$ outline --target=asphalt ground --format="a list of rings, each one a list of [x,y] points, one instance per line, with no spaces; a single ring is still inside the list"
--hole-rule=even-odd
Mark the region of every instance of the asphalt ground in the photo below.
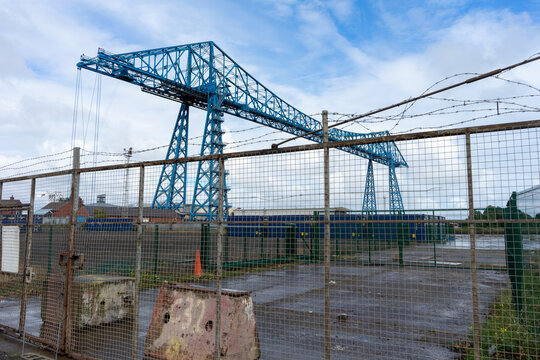
[[[333,255],[342,255],[339,259],[334,256],[331,271],[331,348],[333,359],[451,359],[459,356],[451,350],[452,344],[469,340],[472,317],[470,251],[466,248],[468,237],[459,234],[456,242],[445,244],[421,244],[404,248],[400,267],[398,248],[355,253],[355,244],[332,244]],[[263,359],[319,359],[323,357],[324,341],[324,294],[323,267],[319,264],[304,263],[227,277],[222,287],[252,292]],[[191,276],[195,252],[200,249],[201,233],[194,229],[186,231],[144,231],[142,241],[142,266],[152,274],[155,269],[159,275]],[[78,230],[75,250],[86,255],[85,272],[130,275],[135,258],[135,232],[97,232]],[[38,337],[41,327],[41,288],[47,275],[61,275],[65,268],[58,265],[58,255],[67,248],[67,228],[54,227],[52,233],[46,227],[33,235],[31,263],[37,276],[30,287],[26,331]],[[509,284],[505,273],[504,242],[501,248],[501,236],[477,236],[477,247],[479,306],[482,317],[488,314],[491,305]],[[128,359],[130,353],[132,324],[129,320],[82,330],[75,334],[77,352],[104,359]],[[18,323],[20,301],[16,291],[20,286],[20,278],[1,277],[0,282],[0,324],[16,327]],[[243,239],[232,238],[225,250],[230,261],[257,259],[260,255],[260,239],[248,239],[245,247]],[[139,339],[139,354],[142,358],[144,343],[158,289],[146,289],[141,293]],[[270,258],[276,254],[277,238],[263,243],[263,255]],[[304,242],[298,239],[299,254],[305,253]],[[214,282],[201,280],[198,284],[215,287]],[[21,236],[21,267],[24,243]],[[215,253],[215,247],[209,249],[212,257]],[[216,243],[213,232],[210,243]],[[284,251],[282,238],[279,251]]]
[[[331,359],[452,359],[460,356],[452,351],[452,344],[469,340],[472,317],[471,271],[465,268],[469,251],[465,249],[448,249],[443,261],[462,264],[434,266],[432,249],[429,245],[405,249],[407,262],[401,268],[396,261],[397,249],[381,251],[372,254],[373,265],[354,263],[359,257],[364,262],[365,253],[341,263],[334,262],[331,268]],[[262,355],[260,359],[322,359],[324,354],[324,269],[320,263],[295,265],[229,277],[223,280],[223,287],[252,292]],[[75,334],[76,349],[79,353],[105,359],[129,359],[131,339],[131,321],[121,321],[113,324],[85,329]],[[488,314],[490,307],[503,290],[508,288],[507,276],[499,266],[504,259],[504,250],[490,250],[480,257],[484,265],[492,264],[492,270],[478,270],[479,311],[482,317]],[[158,289],[147,289],[141,293],[138,341],[140,358]],[[0,301],[0,323],[15,327],[18,323],[19,299],[13,296],[4,296]],[[40,312],[40,296],[31,295],[28,302],[27,331],[38,336],[42,322]],[[200,280],[201,285],[214,286],[214,282]],[[379,265],[373,261],[378,255]]]

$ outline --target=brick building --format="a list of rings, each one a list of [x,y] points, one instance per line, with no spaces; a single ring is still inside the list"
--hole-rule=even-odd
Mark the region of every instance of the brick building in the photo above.
[[[14,199],[14,196],[12,195],[9,200],[0,200],[0,215],[21,215],[24,204],[19,200]]]
[[[71,214],[71,200],[63,200],[61,201],[51,202],[35,213],[44,217],[44,219],[53,219],[55,223],[67,223]],[[77,217],[82,217],[86,218],[89,216],[88,212],[83,204],[82,199],[79,197],[79,201],[77,213]]]

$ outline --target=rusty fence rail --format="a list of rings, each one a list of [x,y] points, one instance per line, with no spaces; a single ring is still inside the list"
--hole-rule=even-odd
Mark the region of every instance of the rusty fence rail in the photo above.
[[[0,329],[5,333],[79,359],[188,359],[192,358],[293,359],[372,359],[532,358],[539,357],[540,242],[540,120],[515,123],[397,135],[380,138],[297,146],[161,161],[153,161],[79,169],[76,149],[72,170],[0,179],[2,199],[2,222],[0,288]],[[215,160],[219,172],[217,222],[190,222],[189,208],[155,209],[150,207],[162,166],[175,163],[188,163],[187,193],[193,190],[196,166],[200,160]],[[345,146],[390,142],[395,140],[410,166],[397,171],[405,211],[389,211],[388,168],[375,167],[375,186],[379,211],[362,211],[367,163],[338,149]],[[64,193],[65,198],[44,199],[35,195],[44,192]]]

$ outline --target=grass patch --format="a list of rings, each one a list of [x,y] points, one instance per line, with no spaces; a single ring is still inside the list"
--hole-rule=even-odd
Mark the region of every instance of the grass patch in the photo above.
[[[489,316],[485,322],[481,324],[480,334],[481,350],[481,359],[506,359],[525,360],[540,359],[540,269],[526,269],[524,273],[524,290],[523,294],[524,300],[523,309],[520,320],[512,304],[511,290],[506,290],[498,301],[492,307]],[[462,353],[464,359],[474,359],[471,334],[471,341],[467,343],[455,344],[454,349]]]

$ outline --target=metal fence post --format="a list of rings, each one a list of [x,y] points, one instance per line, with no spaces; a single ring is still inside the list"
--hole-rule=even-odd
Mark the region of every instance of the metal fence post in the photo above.
[[[52,256],[53,236],[53,225],[50,225],[49,230],[49,235],[48,252],[48,256],[47,275],[47,279],[49,278],[51,273],[52,267]]]
[[[159,227],[156,223],[154,230],[155,230],[154,235],[154,276],[153,278],[155,283],[157,280],[158,268],[158,264],[159,244]]]
[[[358,254],[359,252],[359,241],[361,238],[360,234],[358,232],[359,230],[358,223],[355,223],[355,230],[354,228],[355,234],[354,232],[355,236],[355,254]]]
[[[246,230],[246,226],[244,226],[243,229],[244,236],[243,237],[243,259],[244,261],[247,260],[247,239]]]
[[[203,270],[208,269],[209,259],[209,253],[210,231],[210,224],[208,223],[202,223],[201,226],[201,249],[200,253],[201,263]]]
[[[433,254],[434,262],[434,266],[437,267],[437,259],[436,246],[436,242],[437,241],[433,240]]]
[[[139,188],[138,209],[137,233],[136,256],[135,285],[133,317],[132,340],[132,351],[131,356],[132,360],[137,358],[138,341],[139,319],[140,287],[141,277],[142,240],[143,230],[143,215],[144,175],[145,169],[143,165],[140,168]]]
[[[330,254],[331,250],[330,243],[330,216],[329,212],[330,198],[329,169],[328,127],[328,111],[324,110],[322,111],[323,128],[324,158],[324,282],[325,304],[325,342],[325,360],[329,360],[331,355],[330,328]]]
[[[471,251],[471,276],[472,288],[473,322],[474,359],[479,360],[480,358],[480,341],[479,314],[478,301],[477,278],[476,246],[475,237],[474,206],[473,189],[472,166],[470,136],[470,132],[466,132],[466,147],[467,169],[468,191],[469,219],[470,253]]]
[[[295,224],[287,224],[285,230],[285,251],[286,257],[290,258],[290,259],[294,260],[297,253],[297,249],[296,245],[297,241],[296,237],[297,229]]]
[[[223,222],[224,214],[224,183],[225,179],[224,170],[224,159],[222,155],[219,159],[219,178],[218,201],[218,220],[217,251],[216,268],[217,272],[216,287],[216,333],[215,337],[216,347],[216,359],[219,360],[221,355],[221,303],[222,281],[222,244],[224,228]]]
[[[431,223],[429,224],[430,228],[430,232],[431,240],[433,240],[435,243],[436,237],[436,223]],[[432,220],[435,220],[435,212],[433,209],[432,214]]]
[[[455,240],[455,229],[454,224],[450,223],[447,226],[448,236],[448,240],[451,241]]]
[[[397,238],[398,252],[399,266],[403,266],[403,247],[402,236],[401,231],[402,231],[401,227],[401,223],[397,223],[395,229],[395,234]],[[398,216],[398,220],[401,220],[401,216]]]
[[[223,229],[225,230],[224,231],[223,238],[224,236],[223,242],[224,240],[224,245],[223,249],[224,251],[223,258],[223,262],[227,263],[229,261],[230,257],[230,246],[228,232],[228,227],[227,227]]]
[[[362,231],[362,245],[361,249],[363,253],[364,250],[365,242],[367,239],[368,253],[368,263],[371,264],[372,262],[372,227],[370,221],[371,221],[370,216],[371,218],[369,211],[366,216],[367,217],[362,217],[362,221],[364,221],[365,222],[361,225]]]
[[[268,247],[268,243],[269,242],[265,241],[269,239],[269,237],[268,220],[269,219],[265,218],[263,224],[262,230],[261,232],[262,236],[261,249],[261,258],[264,259],[265,257],[265,244],[266,242],[266,247]]]
[[[334,255],[337,259],[338,256],[340,256],[340,251],[338,237],[336,236],[334,240],[335,251]]]
[[[311,224],[310,229],[310,236],[311,242],[310,240],[311,254],[311,261],[320,261],[320,222],[319,224],[320,217],[319,212],[315,210],[313,219],[314,223]]]
[[[80,148],[76,147],[73,150],[73,168],[72,172],[70,202],[71,208],[69,234],[68,235],[68,244],[66,264],[66,275],[64,287],[64,302],[63,306],[64,310],[62,332],[61,336],[63,347],[69,356],[72,352],[72,311],[73,307],[72,296],[72,287],[74,272],[75,248],[75,242],[77,219],[79,192],[79,180],[80,172],[78,171],[80,167]]]
[[[276,259],[280,257],[280,240],[279,233],[278,229],[276,229]]]
[[[35,195],[35,186],[36,180],[32,178],[31,182],[30,203],[27,213],[26,230],[25,253],[24,263],[23,267],[22,292],[19,322],[19,331],[24,337],[25,329],[25,324],[28,295],[28,286],[32,278],[32,270],[30,266],[30,261],[32,242],[34,205]]]
[[[523,250],[521,224],[519,223],[504,223],[505,233],[505,237],[506,257],[507,269],[511,284],[512,290],[512,301],[515,307],[517,317],[521,319],[522,315],[523,295]],[[513,192],[504,211],[504,218],[507,220],[519,220],[519,215],[517,205],[517,196],[516,192]]]
[[[260,238],[259,239],[259,259],[263,259],[264,257],[263,251],[264,245],[264,236],[262,230],[262,228],[259,234]]]
[[[366,229],[368,244],[368,259],[370,265],[372,262],[372,228],[371,223],[368,222],[366,225]],[[370,220],[370,216],[368,215],[367,219]]]

